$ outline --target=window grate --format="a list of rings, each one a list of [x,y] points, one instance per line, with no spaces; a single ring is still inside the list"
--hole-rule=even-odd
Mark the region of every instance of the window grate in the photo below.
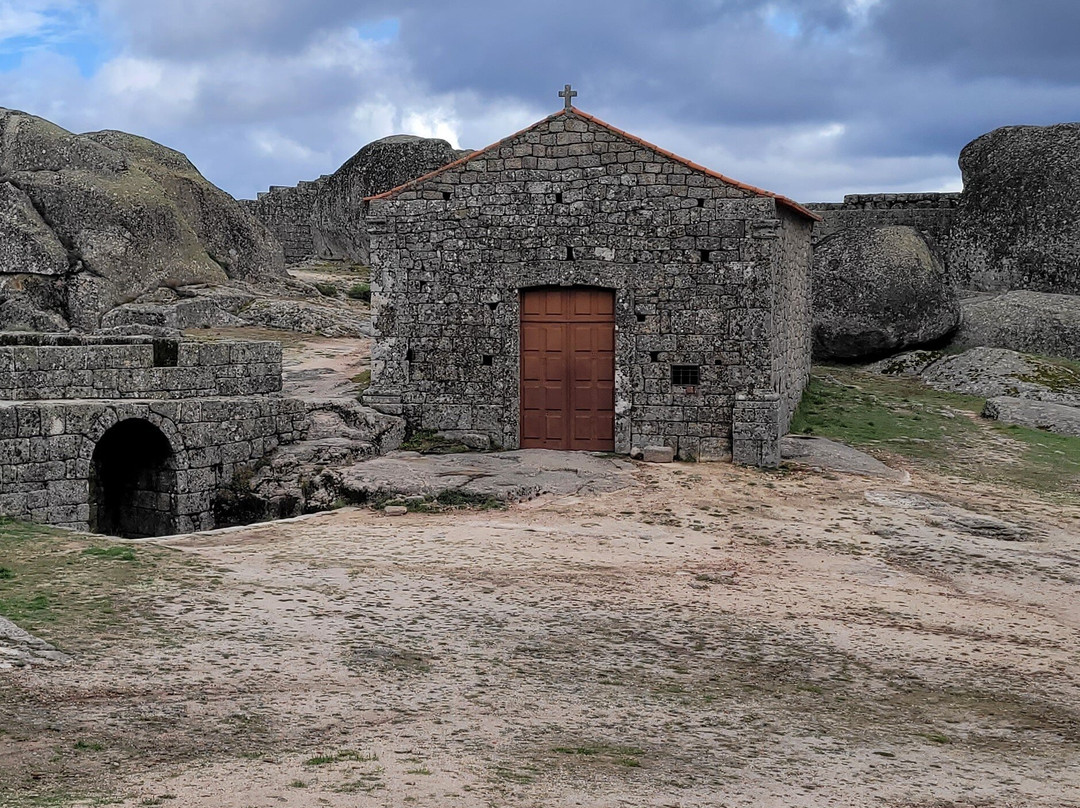
[[[673,385],[680,386],[696,386],[700,385],[700,367],[695,365],[673,365],[671,368],[671,380]]]

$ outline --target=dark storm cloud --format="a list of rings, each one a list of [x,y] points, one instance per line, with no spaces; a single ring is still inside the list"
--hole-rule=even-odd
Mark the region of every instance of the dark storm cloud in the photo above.
[[[1077,45],[1077,36],[1080,31],[1080,4],[1072,0],[887,0],[874,9],[870,16],[872,29],[886,46],[889,61],[896,66],[943,67],[956,78],[1005,77],[1035,82],[1073,85],[1080,76],[1080,49]]]
[[[130,51],[137,54],[182,60],[198,60],[228,52],[243,52],[287,55],[300,49],[316,35],[366,18],[370,8],[386,6],[381,2],[366,3],[353,0],[187,0],[183,2],[162,2],[158,0],[102,0],[101,12],[117,31],[122,32]]]

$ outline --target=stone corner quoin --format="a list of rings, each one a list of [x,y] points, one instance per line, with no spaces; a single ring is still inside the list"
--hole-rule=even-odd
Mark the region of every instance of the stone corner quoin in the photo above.
[[[560,414],[556,403],[536,404],[522,394],[522,291],[554,287],[609,290],[614,296],[613,376],[609,402],[614,452],[628,453],[633,446],[669,445],[681,459],[729,459],[767,467],[779,462],[779,445],[808,378],[811,346],[810,274],[813,213],[785,199],[714,174],[576,110],[564,111],[433,173],[367,201],[367,224],[371,237],[373,312],[376,336],[367,404],[404,417],[413,428],[488,435],[495,445],[514,449],[522,444],[522,408],[541,410],[550,423],[574,422],[574,407]]]

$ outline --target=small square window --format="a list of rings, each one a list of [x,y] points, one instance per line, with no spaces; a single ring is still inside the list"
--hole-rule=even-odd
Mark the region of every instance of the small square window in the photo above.
[[[563,195],[561,192],[557,192],[555,196],[555,200],[557,204],[562,204],[563,202]]]
[[[671,368],[671,376],[672,384],[676,386],[696,386],[700,385],[700,367],[695,365],[673,365]]]
[[[637,322],[641,323],[646,322],[646,315],[641,313],[636,314]]]
[[[493,359],[494,359],[493,355],[483,355],[482,360],[482,366],[493,366]]]

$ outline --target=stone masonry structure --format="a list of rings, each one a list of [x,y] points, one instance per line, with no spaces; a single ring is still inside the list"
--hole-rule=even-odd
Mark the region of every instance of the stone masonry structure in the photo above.
[[[405,417],[411,428],[484,436],[498,446],[598,449],[626,453],[636,447],[667,445],[685,459],[729,459],[768,466],[779,462],[779,441],[799,400],[809,372],[811,233],[816,216],[789,199],[737,182],[652,145],[570,107],[490,147],[369,200],[375,345],[367,404]]]
[[[921,232],[944,256],[948,249],[950,235],[962,197],[959,193],[931,193],[861,194],[846,195],[842,203],[807,203],[805,207],[822,217],[821,223],[815,227],[814,238],[815,243],[839,231],[856,228],[899,226],[910,226]]]
[[[327,177],[323,176],[316,181],[303,181],[294,186],[272,186],[268,191],[259,193],[256,200],[237,200],[239,204],[263,223],[273,234],[281,245],[286,263],[295,264],[316,257],[316,248],[313,230],[314,224],[313,219],[316,200]]]
[[[215,527],[212,496],[242,468],[258,462],[277,446],[298,439],[305,426],[304,404],[281,397],[281,351],[279,343],[227,341],[202,343],[144,337],[104,337],[0,333],[0,514],[12,518],[132,537],[169,534]]]

